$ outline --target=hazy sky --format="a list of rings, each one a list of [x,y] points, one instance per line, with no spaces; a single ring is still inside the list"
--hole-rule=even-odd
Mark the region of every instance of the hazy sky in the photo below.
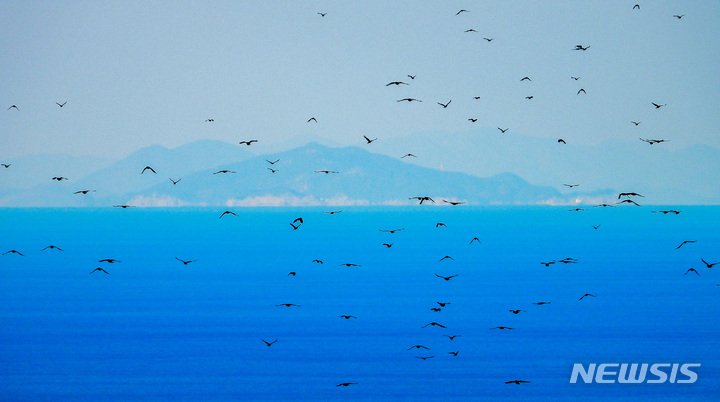
[[[670,138],[667,147],[682,147],[700,142],[720,149],[720,1],[0,1],[0,159],[45,152],[120,158],[144,146],[158,144],[173,147],[200,139],[215,139],[233,143],[254,137],[264,142],[279,142],[300,135],[322,136],[340,144],[359,145],[363,134],[381,139],[436,129],[449,135],[482,127],[510,127],[510,132],[551,139],[562,137],[576,143],[600,143],[606,139]],[[395,102],[407,96],[423,100],[422,103]],[[411,85],[385,86],[390,81],[404,81]],[[591,47],[586,51],[572,50],[578,44]],[[453,101],[446,110],[435,103]],[[656,110],[651,101],[668,106]]]

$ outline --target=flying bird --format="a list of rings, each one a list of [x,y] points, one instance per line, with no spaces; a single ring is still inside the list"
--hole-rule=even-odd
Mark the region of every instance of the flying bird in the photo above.
[[[484,37],[483,39],[487,41],[487,42],[491,42],[494,38],[490,38]]]
[[[519,80],[521,81],[525,81],[525,80],[529,81],[533,81],[528,77],[526,76],[521,79]]]
[[[449,302],[435,302],[442,307],[446,307],[448,305],[452,303]]]
[[[48,245],[50,246],[47,246],[40,251],[43,251],[47,249],[55,249],[59,251],[64,251],[64,250],[58,247],[53,245]]]
[[[437,326],[443,328],[447,328],[447,327],[443,325],[436,322],[431,322],[421,327],[422,328],[424,328],[430,326]]]
[[[468,29],[463,32],[465,33],[474,32],[478,32],[474,29]]]
[[[324,13],[318,12],[317,14],[321,16],[322,17],[323,17],[328,13]]]
[[[414,356],[419,359],[425,360],[429,359],[434,358],[434,355],[430,355],[432,356]]]
[[[268,167],[267,169],[271,171],[272,173],[276,173],[278,171],[277,169],[273,169]]]
[[[409,102],[413,102],[414,101],[421,102],[423,101],[413,98],[404,98],[396,101],[399,102],[405,101]]]
[[[388,248],[391,248],[392,247],[394,243],[383,243],[382,245]]]
[[[337,387],[341,387],[342,386],[346,387],[350,385],[354,385],[358,383],[350,382],[344,382],[346,383],[341,383],[336,385]]]
[[[95,190],[82,190],[74,192],[74,194],[81,194],[85,195],[89,193],[90,192],[95,192]]]
[[[450,276],[443,276],[436,274],[435,275],[435,276],[444,279],[446,281],[448,281],[453,278],[457,276],[458,276],[458,274]]]
[[[500,129],[501,133],[504,133],[510,129],[508,128],[503,129],[499,127],[497,127],[499,131]]]
[[[490,328],[491,330],[495,329],[504,330],[514,330],[515,328],[503,326],[499,326],[491,328]]]
[[[423,202],[426,201],[430,201],[434,203],[436,202],[432,199],[433,198],[422,196],[424,197],[411,197],[408,199],[415,199],[419,200],[419,204],[422,205]]]
[[[332,215],[337,213],[341,213],[342,211],[343,210],[339,210],[335,211],[323,211],[323,213]]]
[[[641,124],[641,122],[633,121],[630,122],[636,126],[639,126],[637,125]]]
[[[442,335],[449,338],[449,340],[454,340],[454,338],[463,336],[461,335]]]
[[[124,204],[126,205],[113,205],[113,207],[124,208],[122,209],[130,208],[134,208],[135,206]]]
[[[478,121],[478,119],[476,118],[470,118],[467,120],[474,123]]]
[[[22,253],[18,251],[13,249],[14,250],[10,250],[2,254],[4,255],[12,253],[13,254],[17,254],[21,256],[24,256],[24,254],[22,254]]]
[[[313,122],[317,123],[317,119],[315,117],[311,117],[311,118],[307,120],[307,124],[308,123],[312,121],[315,121]]]
[[[67,102],[66,100],[65,102],[61,104],[57,102],[55,102],[58,106],[62,108],[63,107],[64,107]]]
[[[591,225],[593,228],[597,230],[601,225],[600,223],[599,225],[595,226],[596,225]]]
[[[439,102],[437,102],[438,104],[439,105],[443,107],[443,108],[447,108],[448,106],[451,102],[451,100],[448,101],[448,102],[444,104]]]
[[[448,226],[444,223],[440,222],[435,224],[437,225],[435,226],[436,228],[439,227],[446,227]]]
[[[301,306],[296,304],[290,303],[284,303],[280,304],[276,304],[276,306],[281,307],[301,307]]]
[[[582,93],[586,94],[586,91],[585,90],[581,88],[582,89],[578,90],[577,95],[580,95],[578,94]]]
[[[655,144],[656,143],[660,143],[669,141],[670,140],[660,139],[646,139],[640,138],[640,140],[648,143],[651,145]]]
[[[566,144],[566,141],[563,139],[558,139],[557,142],[559,143]]]
[[[19,111],[19,108],[15,105],[14,104],[12,105],[11,106],[6,109],[9,110],[13,108]]]
[[[145,171],[150,170],[152,173],[157,174],[155,170],[151,167],[150,166],[146,166],[141,172],[142,175],[143,173],[144,175]]]
[[[179,257],[176,257],[174,258],[181,262],[185,265],[187,265],[191,263],[196,262],[196,260],[190,260],[186,261],[178,258]]]
[[[0,164],[0,166],[1,166],[5,168],[8,168],[12,165],[10,164]]]
[[[414,345],[407,349],[407,350],[418,349],[424,349],[428,350],[431,349],[427,347],[422,345]]]
[[[625,193],[621,193],[618,195],[618,199],[620,199],[622,197],[628,197],[632,196],[635,197],[643,197],[644,199],[644,196],[634,192],[627,192]]]
[[[288,273],[287,276],[296,276],[296,272],[294,271],[292,271]]]
[[[701,261],[708,267],[706,268],[711,268],[716,265],[720,264],[720,262],[716,263],[712,263],[712,264],[707,262],[703,259],[701,257]]]
[[[416,78],[416,75],[406,75],[413,80]]]
[[[682,19],[680,18],[684,17],[684,13],[683,15],[674,15],[672,16],[678,19]]]
[[[668,104],[659,104],[652,102],[651,102],[653,106],[657,109],[658,109],[667,105]]]
[[[457,351],[453,352],[448,352],[448,354],[452,354],[454,356],[458,356],[459,352],[460,351]]]
[[[519,310],[521,309],[513,310],[512,309],[508,311],[516,315],[521,312],[527,312],[524,310]]]
[[[456,16],[460,14],[461,13],[465,12],[469,12],[469,11],[465,9],[463,9],[459,10],[456,14]]]
[[[417,156],[413,154],[409,153],[401,157],[401,159],[404,158],[409,157],[413,157],[417,158]]]
[[[587,293],[584,295],[579,299],[577,300],[579,301],[586,297],[595,297],[597,296]]]
[[[455,259],[450,256],[447,255],[443,257],[438,261],[442,261],[446,259],[454,260]]]
[[[347,320],[351,318],[356,319],[358,318],[356,316],[348,315],[340,315],[340,317],[345,319]]]
[[[638,10],[640,9],[640,5],[639,4],[635,4],[633,7],[633,9],[638,9]]]
[[[379,229],[379,231],[384,232],[395,233],[395,232],[404,230],[404,228],[401,228],[397,229],[388,230],[384,229]]]
[[[672,213],[677,215],[681,213],[683,211],[673,210],[661,210],[657,211],[652,211],[652,213],[661,213],[665,214]]]
[[[273,165],[279,161],[279,159],[274,160],[276,161],[271,161],[266,159],[266,161],[272,165]]]
[[[563,185],[568,187],[571,188],[579,186],[579,184],[563,184]]]
[[[580,77],[575,76],[571,76],[570,78],[576,81],[580,79]]]
[[[265,343],[267,347],[269,347],[278,341],[277,339],[271,342],[268,342],[262,339],[260,340]]]
[[[534,96],[526,96],[525,99],[530,100],[534,98]]]
[[[633,204],[637,206],[641,206],[639,204],[634,201],[630,199],[626,199],[622,201],[621,201],[615,204],[620,204],[629,203]]]
[[[590,46],[583,47],[582,45],[576,45],[574,49],[572,50],[579,50],[586,51]]]
[[[684,275],[687,275],[687,273],[692,272],[696,273],[699,277],[700,276],[698,272],[693,268],[689,268]]]
[[[323,261],[318,259],[314,259],[312,262],[320,264],[323,264]]]
[[[535,302],[532,304],[539,305],[551,304],[551,302]]]
[[[476,241],[479,243],[481,243],[481,242],[478,237],[474,237],[470,242],[469,244],[471,244]]]
[[[214,122],[214,119],[206,119],[205,122]]]
[[[241,145],[245,144],[244,145],[250,146],[253,142],[254,143],[259,141],[254,139],[252,140],[240,141],[239,144]]]
[[[116,263],[122,262],[120,261],[115,259],[109,258],[111,259],[104,259],[97,261],[100,262],[106,262],[111,264]]]
[[[341,263],[343,264],[338,264],[338,266],[354,267],[358,267],[362,266],[357,264],[351,263]]]
[[[683,245],[690,243],[695,243],[696,241],[697,240],[692,240],[690,241],[684,241],[677,247],[676,248],[676,249],[680,249]]]
[[[505,384],[511,384],[511,383],[515,384],[530,383],[530,381],[522,380],[512,380],[510,381],[506,381]]]
[[[219,219],[226,215],[229,215],[238,216],[237,214],[228,210],[224,211],[220,216]]]
[[[409,84],[404,82],[398,81],[394,81],[387,84],[386,85],[386,86],[395,85],[397,86],[402,85],[409,85]]]
[[[110,274],[107,271],[102,268],[98,267],[99,268],[96,268],[92,271],[89,273],[91,274],[97,271],[99,271],[103,272],[107,274]]]
[[[180,181],[183,179],[181,178],[177,180],[174,180],[171,178],[168,179],[174,184],[172,185],[175,185]]]
[[[315,171],[315,173],[324,173],[326,174],[335,173],[335,174],[339,172],[336,171],[324,170],[318,170],[320,171]]]
[[[65,177],[54,177],[50,180],[60,181],[65,180],[69,180]]]
[[[363,136],[364,138],[367,142],[367,144],[369,144],[377,140],[377,138],[373,139],[368,138],[367,136]]]
[[[450,204],[454,206],[455,206],[467,203],[465,201],[459,202],[461,201],[448,201],[444,199],[443,198],[443,202]]]

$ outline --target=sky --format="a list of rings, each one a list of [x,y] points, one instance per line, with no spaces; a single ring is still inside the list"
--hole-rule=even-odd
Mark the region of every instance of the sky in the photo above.
[[[720,1],[438,1],[223,1],[201,2],[179,1],[63,2],[6,0],[0,3],[0,160],[45,152],[120,158],[151,144],[174,147],[205,138],[233,143],[252,138],[275,144],[300,136],[324,138],[341,145],[362,145],[364,135],[381,138],[402,137],[424,132],[441,132],[452,142],[452,134],[480,128],[509,128],[511,133],[590,145],[618,139],[637,141],[637,137],[670,139],[664,146],[674,150],[700,143],[720,149],[718,95]],[[424,102],[396,102],[407,97],[420,99]],[[385,86],[392,81],[403,81],[410,85]],[[577,45],[591,46],[585,51],[572,50]],[[668,105],[656,110],[650,102]],[[452,100],[447,109],[437,105]]]

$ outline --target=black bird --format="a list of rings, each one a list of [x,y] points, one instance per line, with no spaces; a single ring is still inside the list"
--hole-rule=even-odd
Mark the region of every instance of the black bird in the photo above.
[[[116,263],[122,262],[120,261],[115,259],[109,258],[111,259],[104,259],[97,261],[100,262],[106,262],[111,264]]]
[[[648,143],[651,145],[655,144],[656,143],[668,142],[670,140],[660,139],[646,139],[640,138],[640,140]]]
[[[708,267],[706,268],[711,268],[716,265],[720,264],[720,262],[716,263],[712,263],[712,264],[707,262],[703,259],[701,257],[701,261]]]
[[[622,197],[631,197],[629,196],[638,197],[643,197],[644,199],[644,196],[634,192],[628,192],[626,193],[621,193],[618,195],[618,199],[620,199]]]
[[[407,349],[407,350],[418,349],[422,348],[423,349],[429,350],[430,348],[427,347],[422,345],[414,345]]]
[[[205,122],[214,122],[214,119],[206,119]]]
[[[571,209],[568,211],[574,212],[583,211],[587,211],[587,209],[583,208],[573,208],[575,209]]]
[[[443,309],[439,308],[431,308],[430,310],[434,311],[435,312],[439,312]]]
[[[595,205],[592,207],[610,207],[614,208],[615,207],[614,205],[606,204],[598,204],[600,205]]]
[[[85,195],[89,193],[90,192],[95,192],[95,190],[82,190],[74,192],[74,194],[81,194]]]
[[[124,209],[128,208],[132,208],[136,206],[128,205],[113,205],[113,207],[123,208]]]
[[[144,171],[150,170],[152,173],[157,174],[155,170],[151,167],[150,166],[146,166],[142,171],[141,174],[143,174],[146,172]]]
[[[340,317],[345,319],[347,320],[351,318],[356,319],[358,318],[356,316],[348,315],[340,315]]]
[[[176,257],[174,258],[181,262],[185,265],[187,265],[191,263],[196,262],[196,260],[190,260],[186,261],[178,258],[179,257]]]
[[[475,96],[474,99],[477,100],[481,99],[481,97],[479,96]]]
[[[443,198],[443,202],[450,204],[454,206],[463,204],[467,203],[465,201],[461,202],[455,201],[448,201],[444,199]]]
[[[404,230],[404,228],[401,228],[397,229],[387,230],[383,229],[379,229],[379,231],[384,232],[395,233],[395,232]]]
[[[398,81],[394,81],[389,83],[385,85],[387,86],[394,85],[409,85],[409,84],[404,82]]]
[[[432,358],[434,358],[434,355],[430,355],[432,356],[414,356],[419,359],[426,360]]]
[[[171,178],[168,179],[174,184],[172,185],[175,185],[180,181],[183,179],[181,178],[177,180],[174,180]]]
[[[454,258],[450,257],[452,256],[447,255],[443,257],[438,261],[442,261],[446,259],[454,260]]]
[[[541,262],[541,264],[546,266],[547,267],[551,266],[549,265],[555,264],[555,261],[551,261],[549,262]]]
[[[18,251],[13,249],[14,250],[10,250],[2,254],[5,255],[11,253],[21,255],[19,256],[24,256],[24,254],[23,254]]]
[[[296,304],[290,303],[281,303],[283,304],[278,304],[275,306],[282,307],[301,307],[301,306]]]
[[[516,328],[502,326],[498,326],[498,327],[489,328],[492,330],[494,329],[507,330],[513,330]]]
[[[444,108],[447,108],[448,106],[451,102],[451,100],[448,101],[448,102],[444,104],[439,102],[437,102],[438,104]]]
[[[535,302],[532,304],[539,305],[551,304],[551,302]]]
[[[499,131],[500,129],[501,133],[504,133],[510,129],[508,128],[503,129],[499,127],[497,127]]]
[[[563,139],[558,139],[557,142],[559,143],[566,144],[566,141]]]
[[[529,81],[533,81],[528,77],[527,76],[523,77],[520,81],[525,81],[525,80]]]
[[[449,302],[435,302],[442,307],[444,307],[452,303]]]
[[[453,352],[448,352],[448,354],[452,354],[454,356],[458,356],[459,352],[460,351],[457,351]]]
[[[530,100],[534,98],[534,96],[527,96],[524,98]]]
[[[337,213],[341,213],[342,211],[343,210],[339,210],[335,211],[323,211],[323,213],[332,215]]]
[[[615,204],[620,204],[629,203],[633,204],[637,206],[641,206],[639,204],[634,201],[630,199],[626,199],[622,201],[621,201]]]
[[[480,238],[474,237],[469,244],[471,244],[476,241],[479,243],[480,243],[482,242],[478,239]]]
[[[393,245],[393,243],[384,243],[381,245],[388,247],[386,248],[391,248]]]
[[[446,328],[447,327],[443,325],[436,322],[431,322],[421,327],[422,328],[424,328],[430,326],[437,326],[442,328]]]
[[[303,225],[304,221],[302,217],[299,217],[295,219],[294,218],[293,223],[300,222],[301,225],[302,223]]]
[[[268,167],[267,169],[271,171],[272,173],[276,173],[278,171],[277,169],[273,169]]]
[[[581,92],[586,94],[586,91],[585,90],[581,88],[582,89],[578,90],[577,94],[578,96]]]
[[[409,153],[405,155],[400,158],[410,157],[414,157],[416,158],[418,157],[413,154]]]
[[[363,136],[364,138],[367,142],[367,144],[369,144],[377,140],[377,138],[373,139],[368,138],[367,136]]]
[[[13,108],[19,111],[19,108],[15,105],[14,104],[10,106],[7,110],[9,110]]]
[[[315,121],[313,122],[317,123],[317,119],[315,117],[311,117],[311,118],[307,120],[307,124],[308,123],[312,121]]]
[[[396,101],[399,102],[405,101],[409,102],[413,102],[414,101],[421,102],[423,101],[413,98],[404,98]]]
[[[474,123],[478,121],[478,119],[476,118],[470,118],[467,120]]]
[[[294,228],[292,229],[296,230],[301,226],[300,224],[296,225],[293,223],[288,223]]]
[[[55,102],[58,106],[62,108],[67,102],[66,100],[65,102],[61,104],[57,102]]]
[[[60,251],[64,251],[64,250],[58,247],[53,245],[50,245],[46,247],[41,250],[42,251],[46,250],[47,249],[55,249]]]
[[[633,121],[630,122],[636,126],[639,126],[637,125],[641,124],[641,122]]]
[[[437,223],[435,227],[437,228],[438,227],[446,227],[448,226],[444,223],[441,222]]]
[[[570,78],[576,81],[580,79],[580,77],[572,76]]]
[[[65,180],[69,180],[65,177],[54,177],[50,180],[60,181]]]
[[[436,202],[432,199],[433,198],[422,196],[424,197],[411,197],[408,199],[415,199],[419,200],[419,204],[422,205],[423,202],[426,201],[430,201],[434,203]]]
[[[449,340],[454,340],[454,338],[459,337],[461,337],[461,335],[442,335],[449,338]]]
[[[341,387],[342,386],[346,387],[350,385],[354,385],[358,383],[350,382],[344,382],[346,383],[341,383],[336,385],[337,387]]]
[[[252,140],[240,141],[239,144],[241,145],[245,144],[244,145],[250,146],[253,143],[258,142],[258,140],[254,139]]]
[[[597,230],[601,225],[600,223],[599,225],[595,226],[596,225],[591,225],[593,228]]]
[[[215,174],[221,174],[236,173],[236,171],[232,171],[225,169],[212,173]]]
[[[579,50],[586,51],[590,46],[583,47],[582,45],[576,45],[574,49],[572,50]]]
[[[472,32],[478,32],[474,29],[468,29],[463,32],[467,33]]]
[[[568,187],[571,188],[579,186],[579,184],[563,184],[563,185]]]
[[[416,78],[416,75],[406,75],[413,80]]]
[[[300,217],[298,217],[291,223],[289,224],[294,228],[292,229],[297,230],[304,222],[302,218]],[[296,225],[294,225],[298,222],[300,222]]]
[[[5,168],[8,168],[12,165],[10,164],[0,164],[0,166],[1,166]]]
[[[323,170],[318,170],[320,171],[315,171],[315,173],[323,173],[328,174],[333,173],[337,174],[338,173],[337,171]]]
[[[445,276],[441,276],[437,274],[435,274],[435,276],[443,279],[446,281],[448,281],[454,277],[458,276],[458,274],[446,277]]]
[[[490,38],[484,37],[483,39],[487,41],[487,42],[491,42],[494,38]]]
[[[318,259],[314,259],[312,262],[320,264],[323,264],[323,261]]]
[[[239,216],[233,212],[229,211],[224,211],[220,216],[219,218],[221,218],[226,215],[228,215]]]
[[[653,102],[651,102],[653,106],[655,106],[656,109],[658,109],[662,107],[668,105],[666,104],[657,104]]]
[[[530,383],[530,381],[522,380],[512,380],[510,381],[506,381],[505,384],[509,384],[513,383],[514,384],[518,384],[518,385],[522,383]]]
[[[266,161],[272,165],[273,165],[279,161],[279,159],[275,160],[276,161],[271,161],[266,159]]]
[[[675,249],[679,249],[684,245],[688,243],[694,243],[697,241],[693,240],[691,241],[684,241]]]
[[[692,272],[696,273],[699,277],[699,273],[693,268],[689,268],[691,269],[688,269],[684,275],[687,275],[687,273]]]
[[[296,276],[296,272],[294,271],[292,271],[288,273],[287,276]]]
[[[527,312],[524,310],[519,310],[521,309],[513,310],[512,309],[508,311],[511,312],[516,315],[521,312]]]
[[[362,266],[357,264],[351,263],[341,263],[343,264],[338,264],[338,266],[354,267],[358,267]]]
[[[640,5],[639,4],[635,4],[633,7],[633,9],[638,9],[638,10],[640,9]]]
[[[684,14],[682,15],[674,15],[672,16],[678,19],[681,19],[684,15]]]
[[[665,215],[669,213],[673,213],[677,215],[681,213],[683,211],[673,210],[661,210],[657,211],[652,211],[652,213],[661,213],[665,214]]]
[[[99,268],[96,268],[92,271],[89,273],[91,274],[97,271],[99,271],[103,272],[107,274],[110,274],[107,271],[102,268],[98,267]]]
[[[265,343],[267,347],[269,347],[278,341],[277,339],[271,342],[268,342],[262,339],[260,340]]]
[[[321,16],[322,17],[323,17],[328,13],[324,13],[318,12],[317,14]]]
[[[469,12],[468,10],[462,9],[456,13],[456,16],[460,14],[461,13],[465,12]]]
[[[595,297],[597,296],[587,293],[581,297],[578,301],[579,301],[586,297]]]

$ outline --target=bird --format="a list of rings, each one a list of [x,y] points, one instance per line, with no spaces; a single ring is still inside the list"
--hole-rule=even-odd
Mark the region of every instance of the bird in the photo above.
[[[597,296],[587,293],[584,295],[579,299],[577,300],[579,301],[586,297],[595,297]]]
[[[410,79],[414,80],[416,77],[416,75],[407,75]]]
[[[613,208],[615,207],[614,205],[606,204],[600,204],[592,206],[595,207],[609,207]]]
[[[424,328],[430,326],[437,326],[443,328],[447,328],[447,327],[443,325],[436,322],[431,322],[421,327],[422,328]]]
[[[637,125],[641,124],[641,122],[633,121],[630,122],[636,126],[639,126]]]
[[[510,383],[518,384],[518,385],[522,383],[530,383],[530,381],[522,380],[509,380],[511,381],[506,381],[505,384],[512,384]]]
[[[476,241],[479,243],[481,243],[481,242],[478,237],[474,237],[470,242],[469,244],[471,244]]]
[[[480,96],[474,96],[473,99],[478,100],[482,99],[481,98]]]
[[[271,171],[272,173],[276,173],[278,171],[277,169],[273,169],[268,167],[267,169]]]
[[[579,186],[581,184],[563,184],[563,185],[568,187],[571,188]]]
[[[358,318],[356,316],[348,315],[340,315],[340,317],[345,319],[347,320],[351,318],[356,319]]]
[[[534,96],[526,96],[525,99],[530,100],[534,98]]]
[[[578,89],[577,95],[580,95],[578,94],[582,93],[586,94],[586,92],[582,87],[579,91]]]
[[[174,258],[181,262],[185,265],[187,265],[191,263],[196,262],[196,260],[190,260],[186,261],[178,258],[179,257],[176,257]]]
[[[405,101],[409,102],[413,102],[414,101],[421,102],[423,101],[413,98],[404,98],[396,101],[399,102]]]
[[[124,208],[122,209],[130,208],[134,208],[135,206],[124,204],[126,205],[113,205],[113,207]]]
[[[250,146],[253,143],[258,142],[258,140],[254,139],[252,140],[240,141],[239,144],[241,145],[245,144],[244,145]]]
[[[275,161],[271,161],[267,159],[265,160],[272,165],[273,165],[279,161],[281,159],[276,159]]]
[[[528,77],[526,76],[521,79],[519,80],[522,81],[527,81],[525,80],[529,81],[533,81]]]
[[[332,215],[337,213],[341,213],[343,211],[341,210],[338,210],[334,211],[323,211],[323,213]]]
[[[491,328],[490,328],[491,330],[495,329],[504,330],[514,330],[515,328],[503,326],[499,326]]]
[[[677,247],[676,248],[676,249],[680,249],[683,245],[690,243],[695,243],[696,241],[697,240],[692,240],[690,241],[684,241]]]
[[[357,264],[351,263],[341,263],[343,264],[338,264],[338,266],[354,267],[358,267],[362,266]]]
[[[454,338],[463,336],[461,335],[442,335],[449,338],[449,340],[454,340]]]
[[[224,211],[220,216],[219,219],[226,215],[229,215],[238,216],[237,214],[228,210]]]
[[[580,79],[580,77],[575,76],[571,76],[570,78],[576,81]]]
[[[452,303],[449,302],[435,302],[442,307],[446,307],[448,305]]]
[[[650,211],[653,213],[661,213],[665,214],[665,215],[669,213],[673,213],[677,215],[681,213],[683,211],[673,210],[661,210],[657,211]]]
[[[64,251],[64,250],[58,247],[53,245],[48,245],[50,246],[47,246],[40,251],[43,251],[47,249],[55,249],[59,251]]]
[[[111,264],[116,263],[122,262],[116,259],[108,258],[110,259],[104,259],[97,261],[100,262],[106,262]]]
[[[447,108],[448,106],[451,102],[451,100],[448,101],[448,102],[444,104],[439,102],[437,102],[438,104],[439,105],[443,107],[443,108]]]
[[[474,123],[478,121],[478,119],[476,118],[468,118],[468,122],[469,121]]]
[[[571,209],[568,211],[574,212],[583,211],[587,211],[587,209],[583,208],[573,208],[575,209]]]
[[[396,86],[403,85],[408,85],[410,84],[400,81],[394,81],[385,85],[385,86],[396,85]]]
[[[19,111],[19,108],[15,105],[14,104],[12,105],[11,106],[6,109],[9,110],[13,108]]]
[[[454,260],[454,258],[450,257],[452,256],[447,255],[443,257],[438,261],[442,261],[446,259]]]
[[[17,254],[21,256],[24,256],[24,254],[22,254],[22,253],[18,251],[13,249],[14,250],[10,250],[2,254],[4,255],[12,253],[13,254]]]
[[[426,360],[432,358],[434,358],[434,355],[430,355],[432,356],[414,356],[419,359]]]
[[[367,142],[367,144],[369,144],[377,140],[377,138],[373,139],[368,138],[367,136],[363,136],[364,138]]]
[[[296,272],[294,271],[292,271],[288,273],[287,276],[296,276]]]
[[[659,104],[652,102],[651,102],[653,106],[657,109],[658,109],[667,105],[668,104]]]
[[[8,168],[12,165],[10,164],[0,164],[0,166],[1,166],[5,168]]]
[[[418,349],[424,349],[428,350],[431,349],[427,347],[422,345],[414,345],[407,349],[407,350]]]
[[[401,159],[404,158],[409,157],[413,157],[417,158],[417,156],[413,154],[409,153],[401,157]]]
[[[448,354],[450,354],[454,356],[458,356],[459,352],[460,351],[457,351],[453,352],[448,352]]]
[[[64,107],[67,102],[66,100],[65,102],[61,104],[57,102],[55,102],[58,106],[62,108],[63,107]]]
[[[81,194],[85,195],[89,193],[90,192],[95,192],[95,190],[82,190],[74,192],[74,194]]]
[[[436,228],[439,227],[446,227],[448,226],[444,223],[440,222],[435,224],[437,225],[435,226]]]
[[[381,245],[388,247],[386,248],[391,248],[393,245],[393,243],[384,243]]]
[[[321,16],[322,17],[324,17],[327,13],[318,12],[317,14]]]
[[[323,173],[328,174],[332,173],[336,174],[338,173],[337,171],[323,170],[318,170],[320,171],[315,171],[315,173]]]
[[[277,339],[271,342],[266,341],[262,339],[260,340],[265,343],[267,347],[269,347],[278,341]]]
[[[579,50],[586,51],[590,46],[583,47],[582,45],[576,45],[574,49],[572,50]]]
[[[491,42],[494,38],[490,38],[484,37],[483,39],[487,41],[487,42]]]
[[[626,199],[622,201],[621,201],[615,204],[620,204],[629,203],[633,204],[637,206],[641,206],[639,204],[634,201],[630,199]]]
[[[635,4],[633,7],[633,9],[638,9],[638,10],[640,9],[640,5],[639,4]]]
[[[426,201],[430,201],[434,203],[436,202],[432,199],[432,198],[424,196],[422,197],[411,197],[408,199],[415,199],[419,200],[419,204],[422,205],[423,202]]]
[[[651,145],[655,144],[656,143],[660,143],[669,141],[670,140],[660,139],[647,139],[639,138],[640,140],[648,143]]]
[[[236,171],[232,171],[225,169],[212,173],[215,174],[229,174],[236,173]]]
[[[312,121],[315,121],[313,122],[317,123],[317,119],[315,117],[311,117],[311,118],[307,120],[307,124],[308,123]]]
[[[516,315],[521,312],[527,312],[524,310],[519,310],[521,309],[513,310],[512,309],[508,311]]]
[[[141,174],[143,174],[148,170],[155,174],[157,174],[155,170],[151,167],[150,166],[146,166],[141,172]]]
[[[546,266],[547,267],[548,267],[553,264],[555,263],[555,261],[551,261],[549,262],[541,262],[541,264]]]
[[[205,122],[214,122],[214,119],[206,119]]]
[[[712,263],[712,264],[707,262],[703,259],[701,257],[701,261],[708,267],[706,268],[711,268],[716,265],[720,264],[720,262],[716,263]]]
[[[354,385],[358,383],[350,382],[344,382],[346,383],[341,383],[336,385],[337,387],[341,387],[342,386],[346,387],[350,385]]]
[[[672,16],[678,19],[682,19],[680,18],[684,17],[684,13],[683,15],[674,15]]]
[[[99,271],[103,272],[107,274],[110,274],[107,271],[102,268],[98,267],[99,268],[96,268],[92,271],[89,273],[91,274],[97,271]]]
[[[458,276],[458,274],[450,276],[443,276],[436,274],[435,275],[435,276],[443,279],[446,281],[448,281],[454,277]]]
[[[323,264],[323,261],[318,259],[314,259],[314,260],[311,261],[318,264]]]
[[[280,304],[276,304],[276,306],[281,307],[301,307],[301,306],[296,304],[290,303],[284,303]]]
[[[535,302],[532,304],[539,305],[551,304],[551,302]]]
[[[478,32],[474,29],[468,29],[463,32],[465,33],[474,32]]]
[[[508,128],[503,129],[499,127],[497,127],[499,131],[500,129],[501,133],[504,133],[510,129]]]
[[[469,12],[469,11],[465,9],[463,9],[459,10],[456,14],[456,16],[460,14],[461,13],[465,12]]]
[[[595,226],[596,225],[591,225],[593,228],[597,230],[601,225],[600,223],[599,225]]]
[[[69,180],[65,177],[56,177],[58,176],[54,177],[50,180],[54,180],[59,182],[63,180]]]
[[[620,199],[622,197],[631,197],[629,196],[638,197],[644,197],[643,195],[633,192],[623,192],[625,193],[621,193],[618,195],[618,199]]]
[[[463,204],[467,203],[464,201],[461,202],[457,201],[448,201],[444,199],[443,198],[443,202],[450,204],[454,206]]]
[[[168,179],[174,184],[172,185],[175,185],[180,181],[183,179],[181,178],[177,180],[174,180],[171,178]]]
[[[566,144],[566,141],[563,139],[558,139],[557,142],[559,143]]]
[[[404,228],[400,228],[398,229],[394,229],[390,230],[384,229],[379,229],[379,231],[384,232],[394,233],[400,231],[404,230]]]
[[[687,273],[692,272],[696,273],[699,277],[700,274],[693,268],[689,268],[684,275],[687,275]]]

